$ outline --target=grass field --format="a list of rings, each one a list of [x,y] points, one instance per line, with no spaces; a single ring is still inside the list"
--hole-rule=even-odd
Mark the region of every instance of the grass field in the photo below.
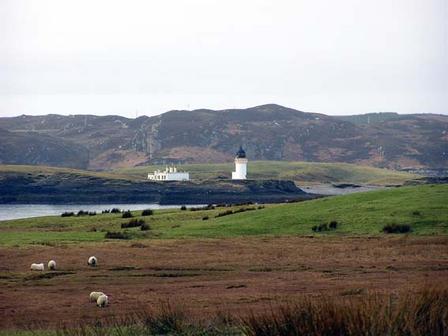
[[[11,335],[10,329],[34,330],[27,335],[55,335],[47,332],[36,333],[36,328],[53,329],[65,325],[70,327],[89,326],[98,327],[88,332],[59,330],[56,335],[118,335],[166,335],[163,331],[111,334],[107,328],[97,326],[115,322],[121,327],[126,326],[128,316],[155,317],[147,312],[155,311],[157,316],[167,302],[179,313],[169,313],[156,324],[166,327],[174,335],[226,335],[222,324],[230,313],[234,317],[227,322],[236,324],[243,319],[261,314],[259,323],[269,322],[270,309],[287,305],[298,305],[304,309],[303,314],[292,314],[299,318],[293,325],[305,327],[310,319],[319,326],[335,321],[334,328],[342,328],[346,321],[352,327],[365,328],[366,324],[358,320],[358,314],[344,315],[357,307],[357,303],[367,302],[360,311],[373,318],[366,320],[380,323],[385,327],[391,324],[403,329],[418,314],[421,327],[429,324],[424,314],[429,313],[433,320],[446,319],[446,280],[448,273],[448,236],[407,236],[388,235],[375,237],[319,236],[313,238],[292,236],[270,237],[257,236],[220,239],[156,239],[142,243],[133,241],[69,244],[54,246],[0,247],[0,330],[7,330],[2,335]],[[89,293],[99,289],[109,295],[110,306],[101,310],[88,300]],[[55,258],[58,266],[57,271],[31,272],[28,265],[33,262],[44,262]],[[407,311],[395,310],[392,316],[388,309],[379,311],[370,309],[375,307],[396,308],[398,295],[411,298]],[[445,291],[422,301],[418,292],[432,288]],[[204,320],[204,332],[190,331],[189,321]],[[353,331],[344,335],[400,335],[393,332],[374,332],[369,328],[370,333]],[[86,262],[91,254],[98,258],[97,268],[87,267]],[[273,332],[260,335],[297,335],[293,331],[286,333]],[[445,335],[426,331],[407,335]],[[329,332],[320,333],[303,332],[307,335],[333,335]],[[322,313],[331,305],[337,305],[327,313]],[[422,308],[413,310],[416,303]],[[319,316],[328,322],[319,321]],[[339,303],[346,308],[338,308]]]
[[[248,167],[249,179],[282,179],[293,180],[301,184],[326,183],[353,183],[377,185],[400,185],[407,181],[418,178],[417,175],[390,170],[352,164],[338,163],[296,162],[274,161],[250,161]],[[166,166],[144,166],[97,172],[93,171],[65,168],[41,166],[17,165],[0,165],[0,173],[15,173],[37,175],[42,174],[51,175],[57,173],[86,176],[91,176],[103,178],[137,180],[146,179],[148,173],[158,169],[164,169]],[[180,168],[190,172],[191,180],[203,180],[221,177],[230,178],[234,166],[232,162],[223,164],[184,164]]]
[[[150,227],[149,231],[142,231],[138,228],[122,229],[120,225],[130,220],[121,218],[121,214],[99,214],[95,216],[69,217],[51,216],[0,222],[0,245],[47,244],[55,244],[67,242],[94,241],[104,241],[105,231],[117,231],[126,233],[130,239],[153,239],[186,238],[190,237],[209,238],[267,235],[380,235],[384,226],[389,224],[410,225],[412,234],[425,235],[448,234],[448,185],[421,185],[381,190],[330,197],[298,203],[267,205],[263,208],[253,205],[226,207],[218,207],[212,210],[195,211],[174,209],[166,210],[156,210],[152,216],[141,217],[141,211],[133,211],[134,218],[145,220]],[[329,224],[332,220],[337,222],[337,229],[314,233],[311,227],[322,224]],[[243,208],[253,208],[255,210],[215,217],[219,214],[230,210],[234,211]]]
[[[0,165],[0,174],[5,173],[15,173],[19,174],[40,175],[38,174],[47,175],[51,175],[59,173],[67,174],[75,176],[77,175],[84,176],[89,176],[101,178],[112,179],[132,179],[132,177],[125,175],[120,175],[119,173],[101,172],[77,169],[56,167],[45,166],[31,165]]]
[[[342,163],[293,162],[277,161],[250,161],[248,165],[248,176],[252,179],[282,179],[293,180],[299,183],[339,183],[343,182],[379,185],[402,184],[406,181],[414,179],[418,176],[412,174],[385,169]],[[183,165],[179,168],[190,172],[192,179],[197,179],[201,180],[222,177],[230,178],[234,166],[232,162],[225,164],[189,164]],[[132,178],[141,179],[146,178],[147,174],[157,169],[164,169],[164,166],[143,166],[116,170],[111,173],[116,173],[122,176],[128,176]]]
[[[133,219],[143,219],[151,227],[147,232],[137,228],[122,229],[121,224],[130,222],[119,214],[99,214],[95,216],[69,217],[52,216],[0,222],[0,335],[30,336],[71,335],[97,336],[110,335],[124,336],[137,335],[332,335],[334,330],[344,330],[344,335],[447,335],[447,327],[448,225],[448,185],[418,185],[330,197],[296,203],[263,205],[244,205],[195,211],[178,209],[156,210],[149,216],[141,216],[141,211],[133,211]],[[103,310],[88,301],[89,293],[96,290],[107,292],[111,304]],[[33,262],[45,262],[55,258],[58,266],[56,271],[31,272],[28,266]],[[384,234],[381,229],[387,224],[410,225],[411,234]],[[311,227],[337,221],[336,229],[315,233]],[[106,231],[116,231],[127,235],[129,240],[105,239]],[[99,258],[98,266],[93,268],[85,264],[91,254]],[[243,209],[253,209],[217,217],[221,213]],[[163,311],[166,304],[175,309]]]

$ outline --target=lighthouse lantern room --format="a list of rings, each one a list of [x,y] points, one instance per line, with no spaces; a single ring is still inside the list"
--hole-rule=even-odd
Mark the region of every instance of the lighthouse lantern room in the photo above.
[[[235,159],[235,170],[232,174],[232,179],[235,180],[244,180],[246,179],[247,171],[247,165],[248,161],[246,157],[246,153],[240,145],[240,148],[236,154]]]

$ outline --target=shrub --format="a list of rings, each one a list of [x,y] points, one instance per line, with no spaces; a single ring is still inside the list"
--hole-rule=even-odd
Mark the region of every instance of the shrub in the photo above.
[[[412,215],[417,216],[421,216],[421,212],[417,210],[415,211],[414,212],[413,210]]]
[[[333,222],[332,220],[329,224],[329,228],[332,229],[336,229],[338,225],[338,222],[333,220]]]
[[[153,215],[153,210],[151,209],[147,209],[143,210],[141,215],[144,216],[149,216]]]
[[[107,214],[111,212],[111,210],[110,209],[106,209],[102,211],[102,214]]]
[[[144,231],[146,231],[150,230],[150,225],[146,223],[143,223],[141,226],[141,230]]]
[[[329,230],[328,226],[325,222],[324,224],[316,225],[312,227],[312,229],[314,232],[318,232],[327,231]]]
[[[221,212],[216,215],[215,217],[220,217],[229,215],[233,214],[233,211],[231,210],[227,210],[222,212]]]
[[[204,216],[203,218],[202,216],[202,220],[207,220],[210,218],[208,216]]]
[[[88,211],[80,210],[79,210],[77,214],[77,216],[85,216],[89,214],[89,213]]]
[[[96,213],[94,210],[93,212],[89,212],[88,215],[91,216],[95,216],[96,214]]]
[[[61,217],[71,217],[75,215],[74,212],[65,212],[61,214]]]
[[[118,208],[112,208],[110,211],[110,213],[114,213],[113,214],[117,213],[121,213],[121,210]]]
[[[129,235],[123,232],[117,232],[107,231],[105,235],[105,238],[108,239],[130,239]]]
[[[123,211],[122,218],[132,218],[133,216],[131,212],[129,211],[131,210],[128,210],[124,212]]]
[[[182,205],[180,209],[180,210],[184,211],[188,209],[187,208],[185,205]]]
[[[211,204],[201,207],[194,207],[190,208],[190,211],[195,211],[208,210],[212,210],[216,208]]]
[[[389,224],[384,226],[382,231],[385,233],[407,233],[411,231],[411,229],[410,225],[406,224]]]
[[[235,213],[240,213],[248,211],[256,210],[256,208],[254,207],[243,208],[245,207],[238,209],[237,209],[232,212]]]
[[[121,224],[121,228],[129,228],[138,227],[146,223],[145,222],[143,219],[132,219],[127,223],[123,223]]]

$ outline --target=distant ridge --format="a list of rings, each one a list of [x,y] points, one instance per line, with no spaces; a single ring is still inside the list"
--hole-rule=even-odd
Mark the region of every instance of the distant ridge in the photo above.
[[[245,109],[235,109],[217,110],[201,109],[190,111],[173,110],[160,115],[151,117],[143,116],[133,119],[117,116],[74,115],[69,116],[53,115],[0,118],[0,164],[30,164],[93,169],[105,169],[134,166],[143,164],[227,162],[232,160],[235,151],[242,143],[250,159],[255,160],[317,161],[322,162],[344,162],[391,168],[414,167],[427,167],[448,168],[448,116],[431,114],[402,115],[390,112],[347,116],[328,116],[324,114],[304,112],[275,104],[267,104]]]

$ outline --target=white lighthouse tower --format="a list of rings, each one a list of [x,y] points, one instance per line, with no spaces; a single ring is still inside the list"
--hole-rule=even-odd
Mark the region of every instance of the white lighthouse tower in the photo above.
[[[236,154],[235,159],[235,170],[232,174],[232,179],[235,180],[244,180],[246,179],[247,171],[247,166],[248,160],[247,160],[245,151],[243,150],[241,146],[240,147],[240,148]]]

